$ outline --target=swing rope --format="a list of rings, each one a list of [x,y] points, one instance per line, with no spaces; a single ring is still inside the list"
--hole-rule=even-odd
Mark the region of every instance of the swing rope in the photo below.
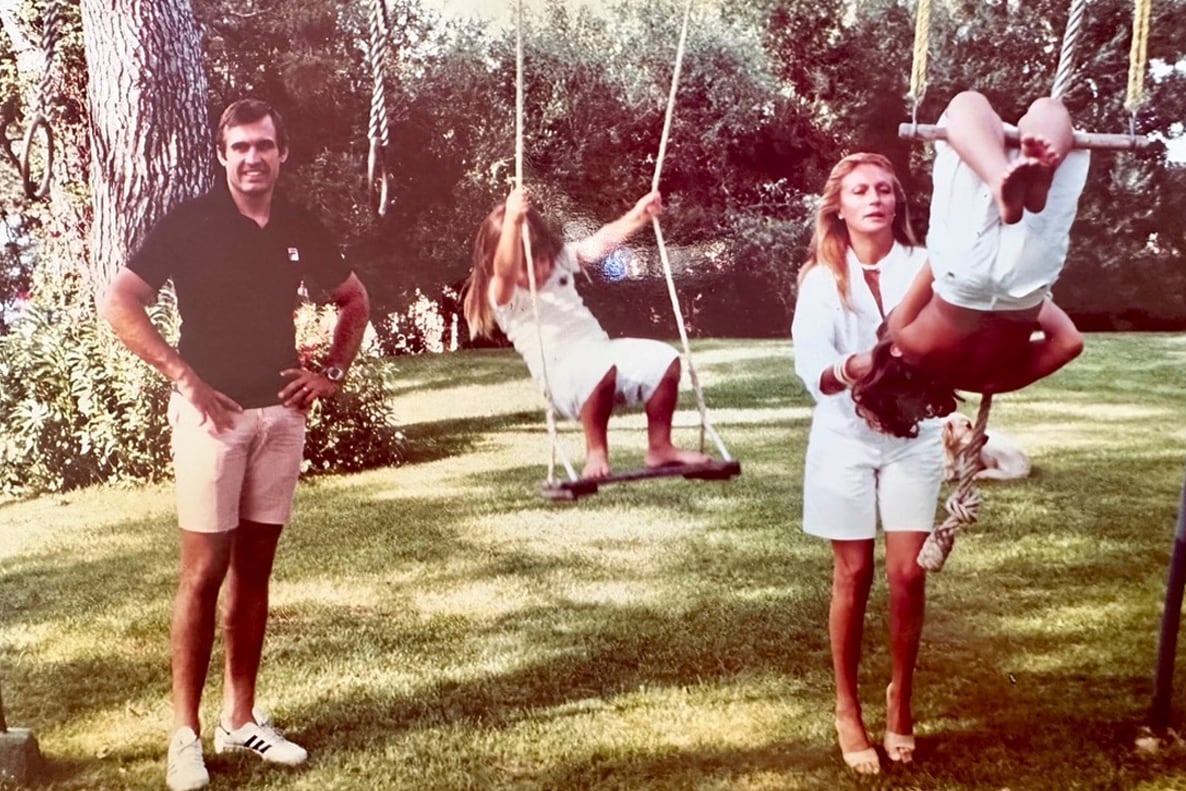
[[[732,459],[709,419],[703,394],[692,358],[689,341],[658,215],[651,218],[676,323],[682,343],[684,359],[696,398],[700,419],[700,451],[704,452],[706,432],[712,438],[722,458],[727,462]],[[658,190],[662,168],[674,115],[674,111],[692,4],[692,0],[687,1],[675,60],[663,127],[652,182],[652,191]]]
[[[377,215],[381,217],[385,216],[388,204],[388,179],[386,169],[385,155],[389,140],[389,135],[386,94],[387,48],[390,38],[385,0],[372,0],[369,24],[369,40],[367,52],[373,82],[369,121],[368,185]]]
[[[539,354],[541,389],[545,404],[546,423],[551,449],[547,475],[547,485],[554,485],[556,460],[558,455],[570,479],[576,481],[578,477],[559,441],[556,423],[555,410],[549,379],[539,307],[538,291],[529,228],[525,222],[522,227],[522,239]],[[523,140],[524,114],[523,21],[523,0],[518,0],[517,10],[516,65],[516,121],[515,144],[515,182],[517,187],[522,188],[524,184],[523,176],[524,150]]]
[[[927,64],[929,48],[929,37],[931,6],[930,0],[919,0],[917,9],[909,92],[909,96],[912,102],[911,117],[913,126],[917,128],[917,113],[926,89]]]
[[[1074,76],[1076,58],[1086,4],[1086,0],[1072,0],[1059,57],[1056,73],[1051,92],[1051,97],[1059,99],[1064,98]]]
[[[1134,5],[1133,30],[1131,47],[1126,100],[1124,106],[1131,116],[1130,125],[1134,130],[1137,111],[1144,101],[1144,77],[1147,60],[1147,49],[1151,16],[1151,0],[1135,0]]]
[[[929,571],[940,571],[952,549],[957,532],[976,521],[982,498],[975,484],[975,476],[979,469],[979,457],[981,449],[987,440],[986,430],[992,399],[992,394],[983,394],[971,439],[963,449],[957,460],[958,485],[944,504],[949,515],[927,538],[917,557],[917,565]]]
[[[57,0],[50,0],[46,8],[41,41],[44,58],[44,69],[40,80],[30,121],[23,139],[23,147],[19,163],[19,169],[25,194],[29,199],[40,200],[49,194],[55,146],[54,137],[48,117],[51,111],[52,67],[54,54],[59,34],[59,13]],[[33,141],[39,130],[43,132],[45,140],[44,169],[38,182],[33,180],[31,154],[33,150]]]
[[[1134,0],[1133,34],[1130,55],[1127,98],[1124,107],[1131,113],[1128,134],[1091,133],[1075,130],[1074,135],[1074,148],[1128,151],[1147,149],[1154,141],[1136,134],[1136,111],[1144,100],[1144,75],[1146,64],[1152,0]],[[946,140],[946,128],[934,125],[920,125],[917,120],[917,111],[926,90],[926,75],[930,20],[930,0],[919,0],[916,11],[916,24],[909,96],[912,101],[911,122],[899,124],[899,137],[929,140]],[[1076,59],[1088,0],[1072,0],[1050,96],[1060,99],[1067,93],[1076,74]],[[1018,134],[1013,130],[1006,130],[1006,140],[1015,146],[1018,142]]]

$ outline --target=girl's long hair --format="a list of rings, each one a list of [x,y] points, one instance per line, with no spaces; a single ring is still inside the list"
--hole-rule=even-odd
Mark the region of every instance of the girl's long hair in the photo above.
[[[496,328],[489,292],[495,254],[501,237],[506,204],[500,203],[490,213],[480,226],[473,241],[471,271],[463,290],[463,309],[470,331],[471,338],[491,336]],[[563,248],[563,237],[548,224],[540,212],[533,206],[529,206],[526,218],[534,258],[556,260]]]
[[[893,354],[892,345],[884,324],[878,334],[880,339],[872,350],[872,367],[869,373],[853,384],[851,393],[857,412],[873,429],[899,437],[914,437],[918,435],[918,424],[924,419],[945,416],[956,410],[958,397],[953,388]]]
[[[845,222],[839,218],[841,181],[861,165],[873,165],[883,169],[891,176],[896,206],[892,227],[894,239],[905,246],[915,247],[919,245],[910,223],[908,206],[904,190],[889,159],[882,155],[868,152],[859,152],[844,157],[832,169],[825,183],[815,214],[814,229],[807,258],[799,273],[799,283],[816,264],[826,266],[832,273],[843,304],[851,308],[846,254],[851,242]]]

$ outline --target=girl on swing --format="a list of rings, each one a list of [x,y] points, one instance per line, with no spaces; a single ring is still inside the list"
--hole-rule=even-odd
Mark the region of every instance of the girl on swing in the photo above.
[[[575,288],[575,275],[585,266],[602,260],[663,209],[658,191],[643,196],[629,212],[578,243],[565,243],[532,205],[524,189],[516,188],[481,224],[474,241],[471,273],[465,288],[464,311],[472,336],[490,336],[496,327],[504,333],[524,359],[536,382],[544,382],[541,349],[546,355],[546,379],[554,408],[564,416],[581,422],[587,446],[583,478],[604,478],[610,475],[607,433],[608,421],[615,406],[646,405],[648,443],[645,461],[647,468],[707,463],[709,456],[675,447],[671,440],[672,419],[677,402],[681,370],[678,354],[671,346],[655,340],[632,338],[610,339]],[[523,247],[523,228],[527,229],[532,252],[539,318],[537,329]]]
[[[853,396],[863,417],[874,427],[899,436],[912,436],[919,420],[935,414],[927,400],[902,396],[918,392],[920,381],[983,394],[1018,390],[1062,368],[1082,351],[1083,339],[1066,313],[1051,300],[1050,291],[1066,260],[1070,230],[1088,170],[1089,152],[1072,150],[1074,139],[1070,116],[1057,98],[1035,100],[1016,126],[1021,146],[1012,152],[1006,147],[1005,126],[984,95],[970,91],[954,96],[940,122],[947,126],[947,143],[937,142],[933,174],[934,189],[927,244],[929,263],[919,273],[905,297],[888,317],[881,342],[874,349],[871,370],[856,372]]]

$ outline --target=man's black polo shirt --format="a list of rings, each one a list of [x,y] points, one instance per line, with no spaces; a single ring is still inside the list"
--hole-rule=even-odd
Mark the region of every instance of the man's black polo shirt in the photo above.
[[[132,257],[127,266],[156,290],[172,278],[182,321],[178,353],[206,383],[234,399],[245,409],[279,404],[277,395],[287,380],[278,372],[298,366],[294,318],[301,281],[309,281],[330,292],[351,274],[329,232],[314,216],[274,194],[268,225],[262,228],[239,212],[224,181],[210,191],[175,208],[157,223],[140,249]]]

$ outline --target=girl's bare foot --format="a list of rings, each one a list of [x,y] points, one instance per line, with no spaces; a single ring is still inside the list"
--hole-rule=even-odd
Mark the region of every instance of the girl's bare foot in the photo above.
[[[1032,179],[1027,188],[1024,198],[1024,208],[1033,213],[1040,213],[1045,207],[1054,172],[1059,164],[1057,152],[1050,141],[1045,138],[1031,134],[1026,134],[1021,137],[1021,153],[1023,157],[1033,159],[1039,162],[1046,172],[1044,177]]]
[[[690,465],[707,463],[711,461],[710,457],[702,453],[680,449],[674,446],[670,445],[664,448],[650,448],[645,457],[645,463],[648,468],[676,465]]]
[[[582,473],[582,477],[588,479],[598,479],[608,477],[611,471],[608,459],[608,452],[604,449],[587,451],[586,461]]]
[[[1003,224],[1016,224],[1022,217],[1027,204],[1029,194],[1035,182],[1046,178],[1047,170],[1038,159],[1023,156],[1013,161],[1003,176],[996,197]]]

